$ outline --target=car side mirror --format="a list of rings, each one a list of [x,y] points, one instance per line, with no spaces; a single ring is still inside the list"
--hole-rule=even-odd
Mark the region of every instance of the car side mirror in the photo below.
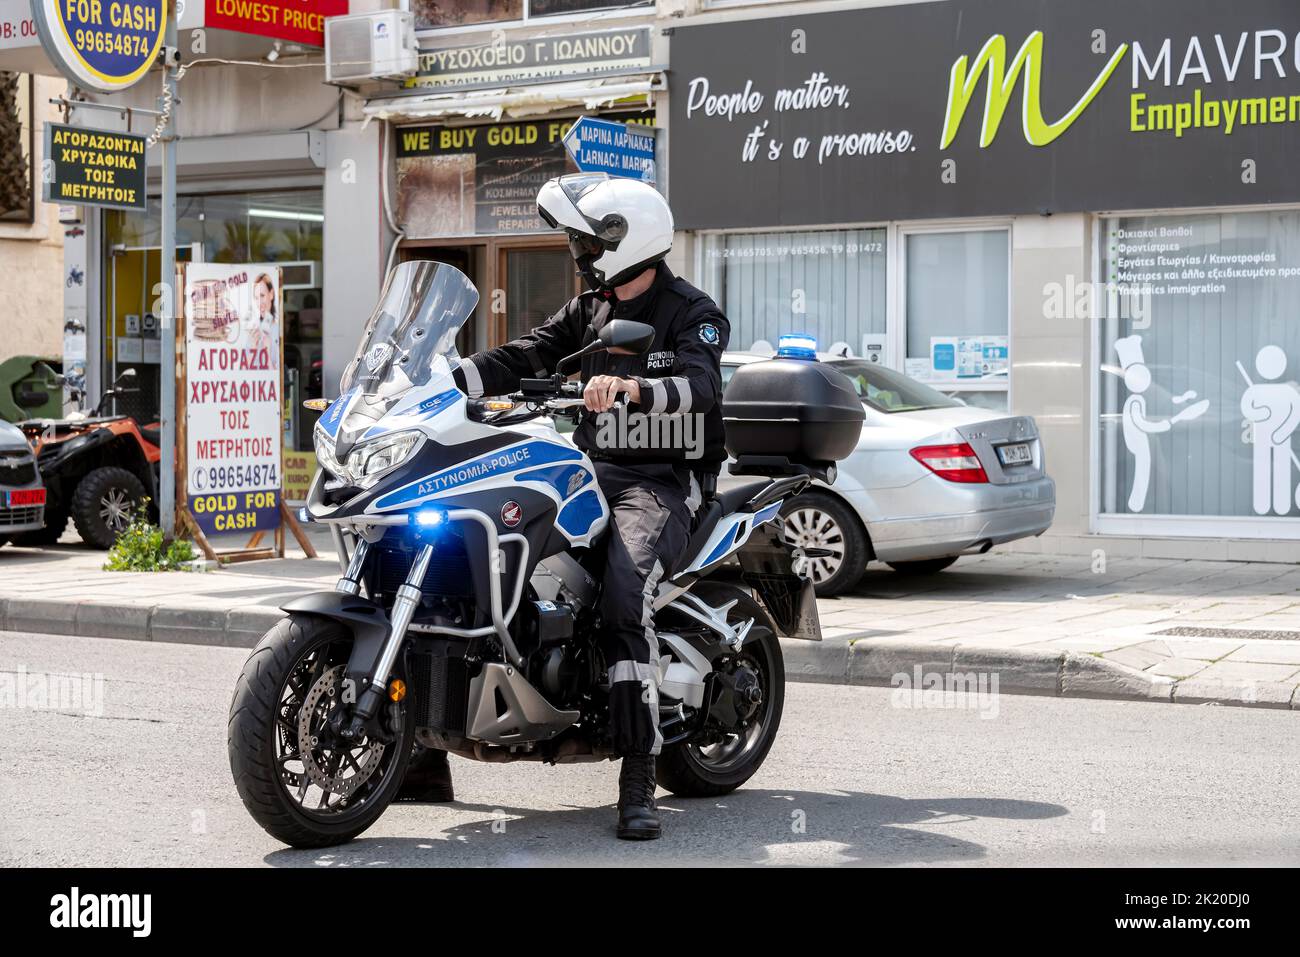
[[[607,351],[619,354],[640,355],[649,350],[654,338],[654,327],[645,323],[624,319],[616,319],[605,325],[599,332],[598,339]]]

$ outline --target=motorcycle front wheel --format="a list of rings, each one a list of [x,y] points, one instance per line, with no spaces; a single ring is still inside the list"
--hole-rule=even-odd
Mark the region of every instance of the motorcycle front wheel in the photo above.
[[[292,614],[268,631],[246,662],[232,700],[228,724],[228,755],[236,788],[248,812],[273,838],[296,848],[319,848],[345,843],[372,826],[396,796],[413,749],[415,704],[409,697],[395,707],[399,713],[389,716],[397,733],[397,741],[385,742],[366,737],[346,742],[336,735],[328,719],[345,695],[344,673],[353,642],[350,634],[337,622],[313,616]]]

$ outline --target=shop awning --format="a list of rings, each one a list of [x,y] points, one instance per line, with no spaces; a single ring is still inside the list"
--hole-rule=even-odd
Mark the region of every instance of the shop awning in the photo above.
[[[654,72],[574,81],[449,92],[404,95],[372,99],[363,108],[366,117],[400,121],[460,117],[486,118],[494,120],[523,117],[574,107],[589,110],[643,96],[648,107],[651,95],[666,89],[663,72]]]

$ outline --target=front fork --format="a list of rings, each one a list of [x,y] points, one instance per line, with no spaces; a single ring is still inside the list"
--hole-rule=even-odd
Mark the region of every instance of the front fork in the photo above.
[[[358,698],[351,723],[340,732],[343,737],[351,739],[360,737],[364,731],[364,725],[374,717],[382,703],[390,674],[411,621],[421,602],[422,587],[433,553],[433,545],[424,543],[419,549],[403,584],[397,591],[391,612],[389,629],[374,669],[364,690]],[[354,596],[360,592],[361,579],[371,543],[359,538],[346,570],[336,585],[336,591]]]

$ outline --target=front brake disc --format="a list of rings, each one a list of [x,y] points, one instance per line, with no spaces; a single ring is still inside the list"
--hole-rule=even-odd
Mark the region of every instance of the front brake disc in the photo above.
[[[298,715],[298,746],[305,771],[310,780],[323,790],[346,799],[374,775],[381,761],[385,748],[383,742],[366,740],[346,746],[340,756],[339,750],[322,744],[321,733],[327,726],[330,713],[338,704],[345,666],[341,664],[324,672],[308,691]],[[325,765],[338,756],[332,771]]]

